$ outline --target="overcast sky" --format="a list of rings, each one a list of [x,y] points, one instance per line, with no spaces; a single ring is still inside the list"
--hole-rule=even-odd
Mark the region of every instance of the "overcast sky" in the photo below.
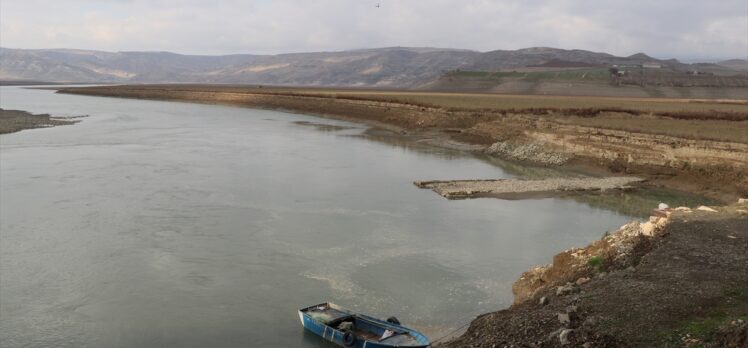
[[[188,54],[277,53],[339,50],[393,46],[420,46],[462,48],[484,51],[542,46],[585,49],[623,55],[644,52],[659,58],[748,58],[748,0],[497,0],[493,1],[447,0],[382,0],[378,1],[358,0],[184,0],[62,0],[52,1],[30,0],[0,0],[0,46],[14,48],[78,48],[114,51],[145,50],[171,51]]]

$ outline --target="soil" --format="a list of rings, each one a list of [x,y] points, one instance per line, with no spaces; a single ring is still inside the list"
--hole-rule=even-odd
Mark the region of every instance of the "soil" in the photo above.
[[[588,251],[600,252],[600,242],[585,249],[558,254],[552,267],[559,268],[533,295],[507,309],[483,315],[472,322],[465,335],[439,346],[452,348],[467,347],[748,347],[748,224],[748,205],[734,205],[727,207],[715,207],[716,212],[696,210],[674,212],[661,230],[650,236],[638,235],[625,260],[593,262],[588,259],[581,267],[568,260],[570,255]],[[578,280],[564,283],[568,278]]]
[[[456,108],[435,106],[404,100],[348,95],[320,91],[305,93],[294,90],[229,86],[171,85],[64,88],[59,92],[91,95],[228,104],[258,108],[289,110],[339,119],[361,122],[416,138],[421,137],[432,145],[466,149],[511,160],[538,163],[543,165],[601,169],[609,174],[639,176],[669,188],[684,189],[726,202],[748,194],[748,141],[742,141],[748,133],[748,111],[694,112],[674,112],[653,109],[652,114],[645,115],[643,110],[573,108],[561,109],[552,107],[517,109]],[[687,106],[698,105],[693,103],[680,103]],[[600,118],[600,122],[588,121]]]
[[[46,114],[32,114],[25,111],[17,110],[10,110],[0,109],[0,134],[12,133],[27,129],[42,128],[46,128],[55,126],[75,124],[80,121],[68,118],[56,118]]]

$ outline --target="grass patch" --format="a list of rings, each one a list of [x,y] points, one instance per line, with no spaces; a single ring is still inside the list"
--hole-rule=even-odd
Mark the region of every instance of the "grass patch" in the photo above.
[[[674,330],[661,334],[663,343],[669,347],[681,346],[687,343],[689,347],[707,347],[714,339],[714,335],[721,327],[726,325],[733,321],[738,320],[748,321],[748,288],[737,287],[725,289],[723,293],[725,304],[712,309],[702,317],[691,318],[682,322],[680,326]]]
[[[587,265],[592,268],[596,269],[598,271],[603,271],[605,267],[605,261],[602,257],[598,256],[593,256],[587,261]]]

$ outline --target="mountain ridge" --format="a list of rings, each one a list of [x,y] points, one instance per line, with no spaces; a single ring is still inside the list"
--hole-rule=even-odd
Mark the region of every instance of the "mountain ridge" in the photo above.
[[[222,55],[188,55],[165,51],[123,51],[115,52],[65,48],[43,49],[24,49],[0,48],[0,80],[30,80],[58,82],[121,83],[221,83],[320,86],[354,86],[410,88],[436,80],[446,72],[456,70],[496,71],[542,65],[557,61],[577,63],[581,66],[605,66],[619,64],[657,63],[674,70],[687,71],[690,66],[675,59],[661,60],[639,52],[624,58],[603,52],[545,47],[532,47],[515,50],[497,50],[485,52],[450,48],[393,46],[380,48],[367,48],[343,51],[286,53],[273,55],[240,54]],[[723,67],[729,69],[742,66],[729,61]]]

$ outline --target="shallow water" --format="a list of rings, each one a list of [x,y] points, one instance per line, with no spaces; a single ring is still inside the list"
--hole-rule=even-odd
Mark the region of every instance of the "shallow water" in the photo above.
[[[380,317],[393,315],[435,338],[482,312],[500,309],[511,303],[511,282],[532,265],[550,262],[552,255],[563,249],[586,244],[631,219],[608,202],[593,207],[581,199],[548,199],[514,200],[483,199],[450,201],[413,185],[414,180],[511,177],[527,168],[502,168],[486,160],[446,150],[376,141],[367,138],[361,125],[282,112],[209,105],[64,95],[45,90],[1,87],[0,107],[61,116],[89,115],[79,125],[29,130],[0,137],[0,346],[111,347],[224,347],[243,346],[326,347],[317,337],[302,332],[296,309],[329,300]],[[309,126],[308,122],[340,127]]]

